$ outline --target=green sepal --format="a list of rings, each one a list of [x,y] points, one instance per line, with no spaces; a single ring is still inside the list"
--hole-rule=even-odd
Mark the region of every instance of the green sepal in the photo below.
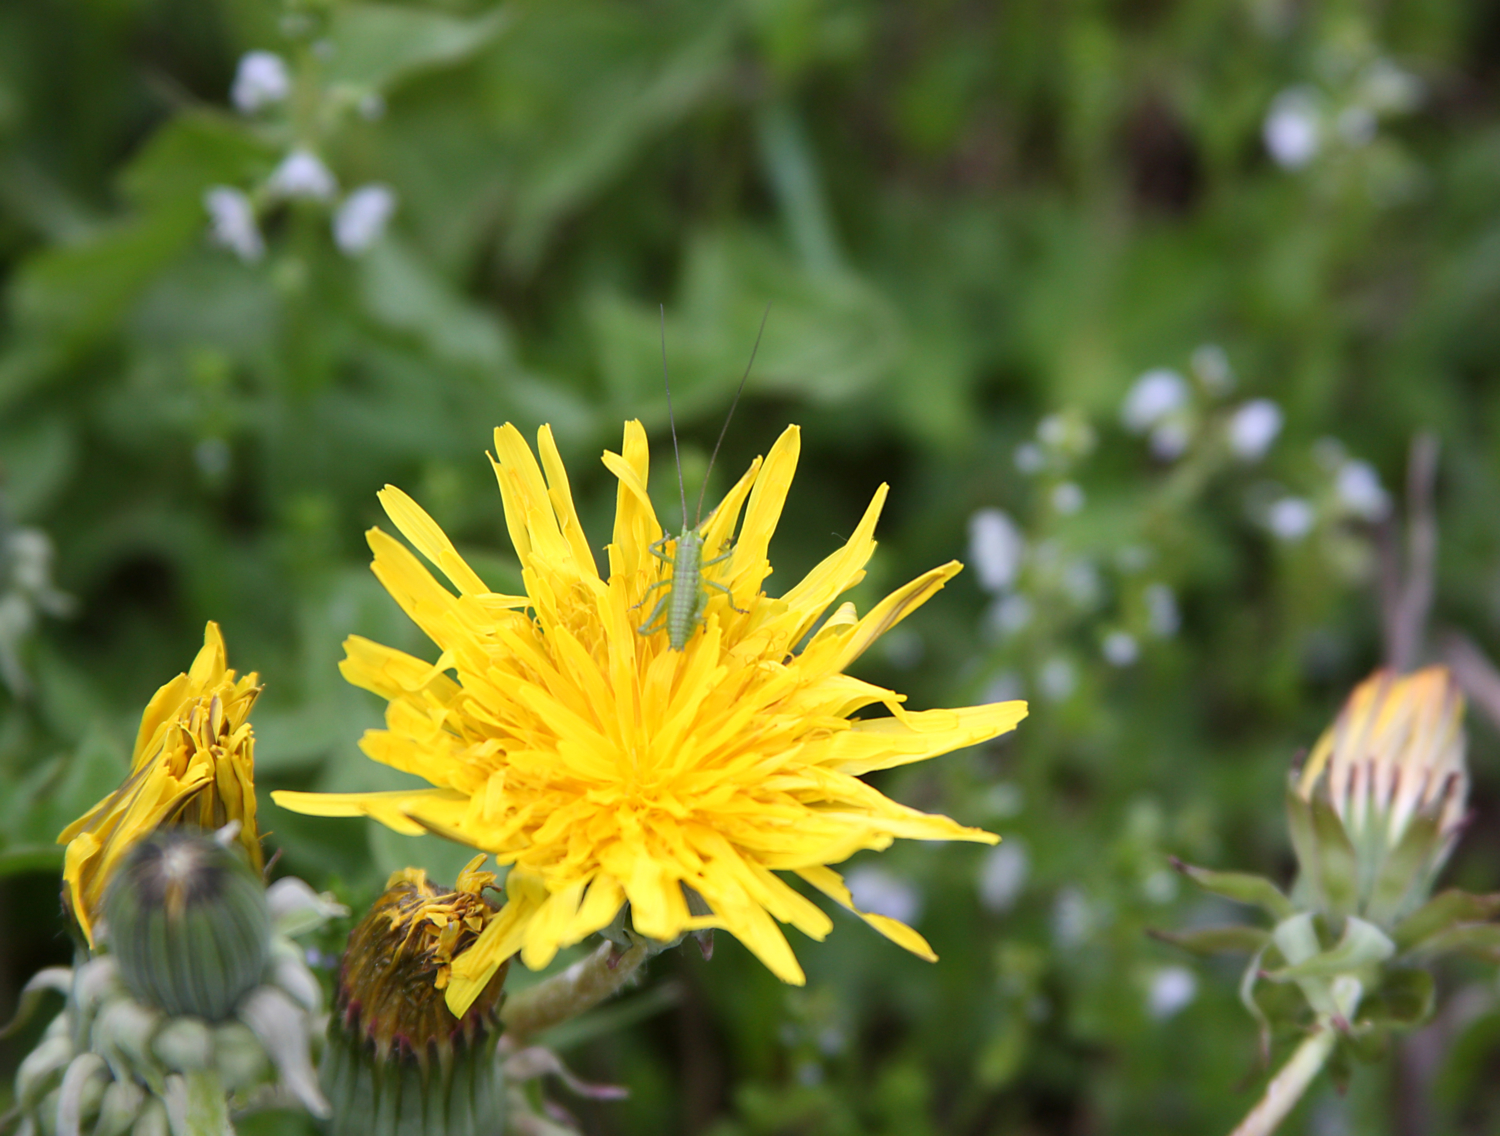
[[[1184,931],[1172,931],[1157,929],[1148,929],[1147,933],[1154,938],[1200,955],[1210,955],[1224,953],[1254,953],[1270,941],[1270,934],[1267,930],[1246,925],[1229,925]]]
[[[1331,805],[1325,800],[1315,798],[1310,805],[1317,850],[1319,881],[1327,913],[1337,917],[1352,915],[1359,909],[1359,867],[1357,854],[1341,819]]]
[[[1456,924],[1427,938],[1417,950],[1421,955],[1430,956],[1454,953],[1466,954],[1490,962],[1500,961],[1500,924],[1492,923]]]
[[[1399,953],[1423,949],[1428,939],[1459,924],[1482,923],[1500,915],[1500,893],[1476,895],[1451,888],[1434,897],[1399,923],[1394,929],[1393,936]]]
[[[1295,960],[1283,943],[1282,928],[1299,923],[1310,917],[1304,914],[1281,924],[1275,933],[1277,944],[1288,958],[1289,965],[1266,974],[1267,979],[1280,982],[1314,978],[1330,978],[1359,971],[1389,959],[1395,954],[1395,945],[1387,935],[1371,923],[1352,915],[1346,918],[1344,932],[1339,942],[1329,949]]]
[[[1381,1061],[1388,1055],[1390,1048],[1390,1030],[1375,1028],[1348,1032],[1342,1035],[1338,1049],[1343,1051],[1347,1059],[1351,1058],[1365,1064],[1373,1064]]]
[[[1270,1063],[1271,1024],[1267,1014],[1255,997],[1255,988],[1261,973],[1261,965],[1266,952],[1270,946],[1269,942],[1253,955],[1241,977],[1238,990],[1240,1000],[1257,1024],[1259,1058],[1262,1068]]]
[[[1333,1085],[1341,1097],[1347,1093],[1353,1074],[1353,1066],[1350,1059],[1352,1055],[1350,1047],[1350,1041],[1346,1036],[1340,1044],[1335,1046],[1325,1066]]]
[[[1400,842],[1381,864],[1371,887],[1365,913],[1369,919],[1382,925],[1391,925],[1419,904],[1435,866],[1445,838],[1440,830],[1437,816],[1426,813],[1420,813],[1412,817]]]
[[[210,1069],[168,1076],[166,1080],[166,1105],[172,1136],[232,1136],[233,1132],[228,1111],[226,1095],[217,1073]]]
[[[1412,1028],[1425,1022],[1432,1014],[1435,1003],[1435,984],[1431,974],[1424,969],[1413,967],[1398,967],[1384,970],[1380,985],[1362,1000],[1357,1016],[1358,1026],[1382,1028]]]
[[[1248,873],[1214,871],[1187,864],[1176,857],[1171,857],[1170,862],[1173,868],[1187,876],[1202,888],[1214,894],[1263,909],[1274,919],[1281,921],[1293,915],[1296,909],[1288,898],[1268,878]]]

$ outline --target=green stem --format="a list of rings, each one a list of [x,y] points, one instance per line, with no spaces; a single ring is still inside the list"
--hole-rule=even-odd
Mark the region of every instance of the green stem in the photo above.
[[[506,999],[500,1015],[506,1034],[513,1042],[523,1042],[529,1037],[577,1016],[619,991],[660,945],[641,939],[622,954],[608,941],[588,957],[574,964],[562,973]]]
[[[1325,1064],[1337,1041],[1337,1032],[1328,1021],[1322,1021],[1299,1046],[1292,1056],[1266,1087],[1263,1097],[1230,1136],[1269,1136],[1301,1098],[1311,1082]]]

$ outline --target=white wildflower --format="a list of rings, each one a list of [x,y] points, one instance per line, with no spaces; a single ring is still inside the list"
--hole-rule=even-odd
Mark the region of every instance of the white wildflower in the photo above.
[[[1139,644],[1135,637],[1128,632],[1117,629],[1106,636],[1102,645],[1102,653],[1107,662],[1116,667],[1127,667],[1136,662],[1139,656]]]
[[[1316,513],[1311,503],[1302,497],[1288,496],[1275,501],[1270,507],[1266,516],[1266,525],[1269,531],[1280,540],[1290,543],[1299,541],[1310,532],[1316,521]]]
[[[862,865],[850,872],[845,879],[856,909],[884,916],[912,926],[920,919],[923,904],[921,895],[914,886],[882,868]]]
[[[332,173],[318,156],[303,147],[290,151],[271,175],[267,185],[268,190],[276,196],[289,199],[330,200],[337,193],[337,183]]]
[[[1147,610],[1148,623],[1154,635],[1163,638],[1168,638],[1176,634],[1180,626],[1180,615],[1175,595],[1171,587],[1159,582],[1146,586],[1143,595]]]
[[[286,62],[279,54],[267,51],[251,51],[242,56],[238,64],[230,95],[232,103],[242,113],[251,114],[265,107],[285,100],[291,94],[292,82]]]
[[[1014,452],[1013,459],[1017,470],[1023,474],[1030,475],[1037,473],[1045,466],[1046,459],[1042,448],[1034,442],[1027,441],[1017,446]]]
[[[1180,418],[1174,417],[1161,422],[1152,429],[1150,436],[1150,446],[1153,456],[1164,462],[1174,461],[1186,451],[1191,441],[1191,434],[1188,424]]]
[[[1060,891],[1054,903],[1052,914],[1052,934],[1057,945],[1066,948],[1078,946],[1092,936],[1099,920],[1093,906],[1078,888],[1070,886]]]
[[[264,243],[258,227],[254,206],[247,195],[241,190],[225,186],[215,186],[206,191],[203,200],[211,222],[211,238],[215,243],[232,251],[242,260],[248,262],[258,261],[264,254]]]
[[[976,511],[969,520],[969,538],[970,558],[977,572],[981,587],[992,592],[1003,592],[1014,584],[1020,569],[1026,546],[1024,535],[1007,513],[1000,509],[988,508]]]
[[[1065,515],[1075,514],[1082,508],[1085,502],[1085,494],[1081,487],[1070,481],[1060,483],[1054,487],[1051,497],[1053,508],[1058,512]]]
[[[1380,482],[1379,476],[1369,463],[1358,460],[1348,460],[1338,469],[1335,485],[1337,496],[1347,510],[1364,520],[1377,521],[1383,518],[1389,510],[1389,497]]]
[[[332,218],[332,226],[335,242],[341,251],[351,256],[364,252],[380,239],[396,207],[396,195],[390,187],[379,184],[370,184],[356,189],[339,205]]]
[[[1038,676],[1038,685],[1043,696],[1048,700],[1054,702],[1063,702],[1073,694],[1077,685],[1077,677],[1075,669],[1069,660],[1059,656],[1048,660],[1042,667]]]
[[[1230,448],[1242,461],[1255,462],[1264,456],[1282,429],[1284,418],[1280,407],[1271,400],[1262,398],[1249,401],[1237,408],[1229,419],[1227,431]]]
[[[1226,353],[1222,347],[1214,344],[1204,344],[1195,350],[1190,361],[1190,369],[1207,392],[1217,397],[1226,394],[1234,387],[1234,376]]]
[[[1286,169],[1294,170],[1303,168],[1311,162],[1321,148],[1322,125],[1318,102],[1312,91],[1299,87],[1285,90],[1274,99],[1263,125],[1263,140],[1274,162]]]
[[[1131,387],[1122,404],[1121,419],[1124,426],[1133,433],[1144,433],[1164,419],[1186,405],[1189,394],[1187,383],[1177,371],[1166,368],[1156,368],[1143,373]]]
[[[1176,1015],[1193,1002],[1197,993],[1197,979],[1194,972],[1182,966],[1167,966],[1157,970],[1150,980],[1147,996],[1147,1012],[1154,1020],[1163,1021]]]
[[[1030,870],[1030,861],[1024,844],[1016,838],[1010,838],[986,852],[980,864],[977,886],[982,907],[995,914],[1004,914],[1012,910],[1024,889]]]

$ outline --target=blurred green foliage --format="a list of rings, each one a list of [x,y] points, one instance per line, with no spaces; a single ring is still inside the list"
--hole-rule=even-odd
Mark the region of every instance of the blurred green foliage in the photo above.
[[[1344,492],[1351,454],[1398,486],[1411,433],[1425,426],[1444,441],[1438,618],[1500,641],[1496,428],[1500,426],[1500,17],[1461,0],[1160,0],[877,3],[872,0],[583,0],[369,4],[323,0],[35,0],[0,7],[0,455],[4,500],[0,594],[0,1015],[29,971],[68,952],[53,888],[56,831],[117,783],[144,700],[190,660],[207,618],[222,622],[233,665],[265,677],[256,723],[261,785],[368,790],[403,783],[354,747],[381,707],[338,677],[339,641],[353,631],[432,656],[367,571],[362,536],[387,481],[416,496],[500,591],[518,583],[484,449],[496,423],[555,427],[588,530],[602,546],[615,494],[597,455],[636,416],[653,432],[662,515],[672,515],[657,305],[665,321],[688,483],[696,483],[767,302],[766,339],[713,479],[719,490],[791,420],[805,426],[803,466],[772,554],[783,589],[848,533],[878,482],[893,485],[879,552],[857,603],[967,549],[974,514],[1000,508],[1026,551],[1014,581],[959,578],[861,667],[926,707],[1022,692],[1034,712],[1011,739],[884,778],[896,798],[1002,832],[1007,853],[912,844],[866,861],[865,887],[920,906],[917,922],[943,959],[931,967],[845,920],[826,944],[797,944],[810,985],[786,989],[723,937],[711,963],[677,951],[614,1017],[563,1040],[580,1071],[631,1086],[629,1102],[577,1104],[586,1131],[850,1134],[1227,1131],[1255,1098],[1255,1030],[1236,1000],[1234,969],[1199,964],[1146,937],[1145,928],[1222,922],[1223,911],[1178,888],[1165,857],[1288,876],[1281,790],[1284,768],[1380,655],[1368,521],[1381,510]],[[1358,1075],[1347,1098],[1319,1089],[1288,1130],[1384,1133],[1486,1132],[1500,1120],[1493,1075],[1500,1029],[1491,975],[1444,971],[1439,992],[1458,1010],[1416,1051]],[[351,822],[292,817],[262,801],[283,868],[366,901],[390,869],[415,861],[451,877],[464,853]],[[1171,437],[1132,437],[1119,409],[1142,372],[1165,366],[1192,390]],[[1232,414],[1250,397],[1274,399],[1285,421],[1264,457],[1225,450]],[[1468,833],[1448,876],[1473,891],[1500,887],[1493,825]],[[290,85],[283,98],[227,97],[247,50],[277,52]],[[390,189],[395,215],[350,235],[350,190]],[[1496,808],[1495,739],[1475,736],[1476,810]],[[336,186],[292,178],[285,157],[313,153]]]

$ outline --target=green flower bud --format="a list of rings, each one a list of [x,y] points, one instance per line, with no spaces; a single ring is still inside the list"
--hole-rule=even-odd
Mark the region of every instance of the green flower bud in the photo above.
[[[139,844],[111,880],[105,903],[111,949],[127,987],[136,997],[174,1016],[190,1015],[217,1022],[230,1015],[241,998],[261,981],[269,953],[270,922],[263,885],[243,860],[204,833],[179,828],[163,830]]]

